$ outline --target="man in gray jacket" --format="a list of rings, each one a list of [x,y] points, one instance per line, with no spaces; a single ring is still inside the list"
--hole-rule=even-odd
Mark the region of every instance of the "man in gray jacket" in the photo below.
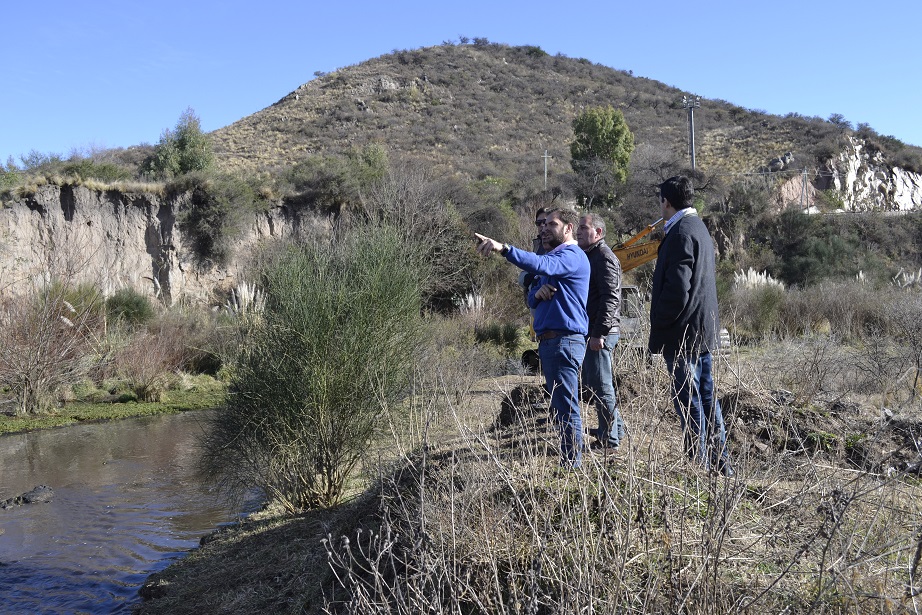
[[[577,242],[587,255],[590,265],[589,293],[587,303],[589,330],[586,353],[582,366],[583,385],[590,393],[598,418],[598,428],[593,434],[596,439],[593,445],[610,452],[618,449],[625,430],[618,408],[617,396],[613,380],[613,350],[620,337],[621,267],[618,259],[604,240],[606,228],[604,220],[596,214],[588,213],[581,217],[577,231]]]
[[[674,406],[679,416],[683,432],[685,453],[703,467],[729,476],[733,475],[726,443],[726,433],[722,412],[715,390],[712,373],[712,352],[718,349],[719,319],[716,289],[715,250],[710,234],[693,206],[694,191],[690,179],[677,175],[659,185],[659,198],[662,215],[666,222],[664,228],[665,236],[659,248],[652,284],[649,351],[662,354],[673,380]]]

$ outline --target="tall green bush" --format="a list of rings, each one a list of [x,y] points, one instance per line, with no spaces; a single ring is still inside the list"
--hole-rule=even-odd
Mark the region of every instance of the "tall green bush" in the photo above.
[[[160,179],[170,179],[195,171],[205,171],[213,165],[213,152],[210,139],[202,130],[200,121],[193,109],[188,108],[181,115],[174,130],[165,129],[152,156],[143,165],[144,171],[149,173]]]
[[[266,291],[266,305],[261,319],[249,327],[231,364],[231,385],[227,409],[212,420],[204,445],[204,465],[208,474],[234,493],[256,487],[291,511],[333,504],[342,497],[347,478],[384,422],[385,413],[393,410],[408,386],[421,324],[420,269],[414,265],[412,255],[390,230],[356,229],[338,245],[308,245],[284,251],[260,272],[258,285]]]
[[[613,204],[615,186],[626,182],[631,153],[634,149],[634,136],[628,127],[622,112],[609,105],[588,108],[577,116],[572,123],[574,138],[570,145],[571,165],[576,175],[575,188],[580,198],[589,208],[592,204],[594,199],[598,198],[608,204]]]

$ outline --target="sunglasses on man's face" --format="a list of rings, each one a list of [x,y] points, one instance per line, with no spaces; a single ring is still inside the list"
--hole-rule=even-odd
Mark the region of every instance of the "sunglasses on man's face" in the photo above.
[[[535,226],[537,227],[541,227],[545,225],[546,221],[545,219],[540,219],[535,221]]]

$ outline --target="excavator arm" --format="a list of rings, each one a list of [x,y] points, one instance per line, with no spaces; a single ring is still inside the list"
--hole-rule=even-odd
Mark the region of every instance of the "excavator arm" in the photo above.
[[[663,222],[663,218],[649,225],[639,233],[612,249],[618,258],[621,264],[622,271],[625,272],[656,259],[658,250],[661,240],[652,240],[636,245],[638,241],[650,234]]]

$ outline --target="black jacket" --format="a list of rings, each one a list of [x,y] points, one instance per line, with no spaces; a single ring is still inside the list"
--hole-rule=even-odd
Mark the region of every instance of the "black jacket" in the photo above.
[[[622,272],[619,260],[602,239],[585,250],[590,264],[590,276],[587,309],[589,320],[589,337],[604,337],[609,334],[620,334],[621,276]]]
[[[715,275],[715,253],[713,241],[703,221],[696,215],[686,215],[671,227],[659,247],[652,285],[649,350],[654,353],[673,354],[686,354],[716,351],[718,347],[719,322]]]

